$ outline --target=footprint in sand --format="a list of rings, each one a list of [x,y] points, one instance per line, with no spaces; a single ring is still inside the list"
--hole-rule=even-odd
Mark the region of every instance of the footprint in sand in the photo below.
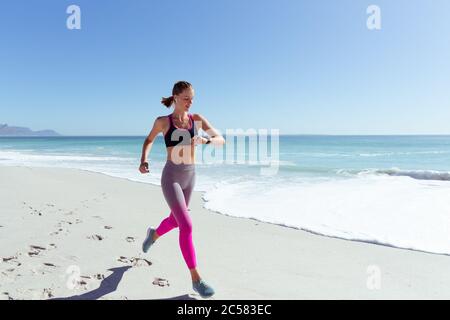
[[[89,288],[88,282],[84,280],[80,280],[75,283],[75,288],[77,289],[79,288],[84,290],[88,290]]]
[[[57,266],[52,263],[43,263],[43,265],[48,267],[52,267],[56,268]]]
[[[1,276],[2,275],[6,277],[6,279],[13,280],[18,276],[21,276],[21,274],[17,274],[18,271],[19,273],[19,270],[15,268],[10,268],[1,272]]]
[[[48,299],[54,297],[52,290],[53,289],[48,288],[44,288],[42,292],[42,296],[44,299]]]
[[[121,256],[116,260],[123,263],[124,263],[128,265],[132,265],[134,267],[141,267],[148,266],[152,265],[152,262],[146,259],[142,258],[137,258],[135,257],[129,258],[122,256]]]
[[[34,209],[30,207],[30,209],[34,210],[31,212],[30,213],[30,214],[35,215],[42,216],[42,212],[38,210]]]
[[[69,226],[73,224],[73,222],[64,220],[59,221],[56,225],[57,229],[58,227],[59,232],[63,231],[63,226]],[[68,230],[69,229],[66,229],[66,234]]]
[[[29,245],[29,251],[27,252],[28,256],[30,256],[31,257],[40,255],[41,253],[48,250],[52,250],[57,248],[56,244],[52,243],[50,244],[49,244],[45,247],[37,245]],[[20,253],[19,254],[20,256]]]
[[[41,300],[44,299],[48,299],[54,297],[53,290],[54,289],[49,288],[46,288],[42,289],[27,289],[24,293],[30,294],[31,295],[33,299],[37,299]]]
[[[116,260],[123,263],[128,264],[130,263],[130,261],[127,257],[121,256]]]
[[[42,252],[46,250],[46,248],[39,246],[34,245],[30,245],[30,251],[28,253],[29,256],[31,257],[40,255],[41,253]]]
[[[18,256],[11,256],[9,257],[2,257],[2,262],[11,263],[13,263],[17,262]]]
[[[34,208],[30,205],[25,202],[22,202],[24,206],[25,207],[26,207],[30,210],[31,210],[30,214],[35,215],[43,216],[42,215],[42,211],[40,210],[38,210]]]
[[[157,285],[162,287],[166,286],[170,286],[169,281],[166,279],[164,279],[156,277],[152,283],[153,285]]]
[[[57,225],[58,230],[55,231],[49,234],[51,236],[62,234],[64,233],[64,235],[68,235],[70,233],[68,229],[62,228],[60,224]]]
[[[13,297],[10,296],[8,292],[2,292],[0,298],[0,300],[14,300]]]
[[[82,223],[82,220],[78,219],[75,219],[74,223],[73,221],[63,220],[59,221],[59,224],[58,222],[57,227],[61,227],[63,225],[70,225]]]
[[[103,274],[94,274],[96,275],[86,276],[80,276],[80,278],[91,280],[101,280],[105,279],[105,275]]]
[[[97,274],[92,277],[97,280],[101,280],[105,279],[105,275],[103,274]]]
[[[6,270],[5,271],[7,272],[2,272],[2,274],[8,278],[10,278],[10,275],[20,267],[22,266],[22,263],[18,261],[18,256],[16,255],[17,256],[3,257],[1,260],[2,264],[8,265]]]
[[[87,238],[92,240],[101,241],[105,238],[104,237],[100,235],[95,234],[95,235],[88,236]]]
[[[98,281],[101,281],[105,279],[105,275],[101,274],[97,274],[89,276],[83,275],[80,276],[80,280],[77,281],[75,285],[76,288],[81,288],[79,289],[87,290],[91,287],[99,286],[98,285]]]
[[[60,267],[54,264],[49,262],[46,262],[41,264],[32,266],[30,270],[32,275],[42,275],[54,273],[54,271]]]
[[[64,224],[72,225],[73,223],[73,222],[65,220],[61,220],[58,225],[58,226],[62,226]]]

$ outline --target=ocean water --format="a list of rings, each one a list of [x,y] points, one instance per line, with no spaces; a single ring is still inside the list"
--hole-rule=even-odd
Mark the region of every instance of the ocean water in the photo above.
[[[197,146],[196,185],[195,190],[203,192],[206,208],[225,215],[249,218],[304,230],[328,236],[435,253],[450,254],[450,136],[311,136],[307,135],[287,136],[281,135],[276,148],[268,142],[269,164],[261,162],[261,150],[255,162],[255,150],[249,147],[242,148],[227,146],[232,139],[227,139],[226,149],[216,149],[215,161],[207,162],[199,155],[210,154],[211,146]],[[161,135],[154,143],[149,157],[151,173],[143,175],[138,172],[142,146],[145,137],[66,137],[0,138],[0,166],[24,166],[76,168],[147,183],[159,185],[161,173],[167,155]],[[228,150],[235,158],[225,158]],[[267,168],[271,169],[270,174],[264,173]]]

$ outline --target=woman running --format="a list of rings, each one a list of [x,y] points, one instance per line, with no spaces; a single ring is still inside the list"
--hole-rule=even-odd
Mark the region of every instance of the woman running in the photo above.
[[[183,257],[192,276],[193,289],[204,298],[214,295],[214,289],[204,281],[198,273],[194,246],[192,236],[192,222],[188,212],[188,205],[195,182],[195,144],[206,144],[221,145],[225,143],[224,139],[209,123],[201,114],[192,114],[188,113],[193,102],[194,92],[192,85],[185,81],[178,81],[172,89],[172,96],[162,99],[161,103],[169,108],[174,104],[174,111],[167,116],[158,117],[154,122],[153,128],[144,142],[142,150],[141,164],[138,170],[142,173],[149,173],[148,156],[155,138],[162,131],[167,151],[167,160],[162,172],[161,181],[162,191],[171,211],[168,217],[164,219],[156,229],[150,227],[142,246],[144,253],[148,250],[158,238],[173,229],[179,226],[179,243]],[[208,134],[208,138],[198,137],[197,132],[200,128]]]

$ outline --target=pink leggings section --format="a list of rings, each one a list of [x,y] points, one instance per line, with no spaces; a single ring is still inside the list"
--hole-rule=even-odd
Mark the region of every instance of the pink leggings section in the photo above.
[[[164,196],[171,210],[170,215],[162,221],[156,230],[157,234],[161,236],[179,226],[179,244],[184,259],[189,269],[197,268],[195,249],[192,237],[192,222],[188,210],[189,201],[195,182],[195,174],[194,165],[177,165],[172,162],[168,161],[164,167],[161,180],[161,184]]]
[[[185,261],[189,269],[196,268],[197,265],[196,260],[195,249],[193,244],[192,235],[192,227],[191,223],[183,219],[182,227],[180,227],[179,234],[179,243],[182,254]],[[156,231],[159,236],[161,236],[175,228],[180,226],[179,225],[171,212],[169,216],[162,221]],[[185,215],[183,212],[181,215]]]

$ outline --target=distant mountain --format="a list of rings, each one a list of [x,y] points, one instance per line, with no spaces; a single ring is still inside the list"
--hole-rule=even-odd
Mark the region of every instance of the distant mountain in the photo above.
[[[32,131],[31,129],[24,127],[19,127],[9,126],[6,124],[0,124],[0,136],[61,136],[56,131],[50,130]]]

